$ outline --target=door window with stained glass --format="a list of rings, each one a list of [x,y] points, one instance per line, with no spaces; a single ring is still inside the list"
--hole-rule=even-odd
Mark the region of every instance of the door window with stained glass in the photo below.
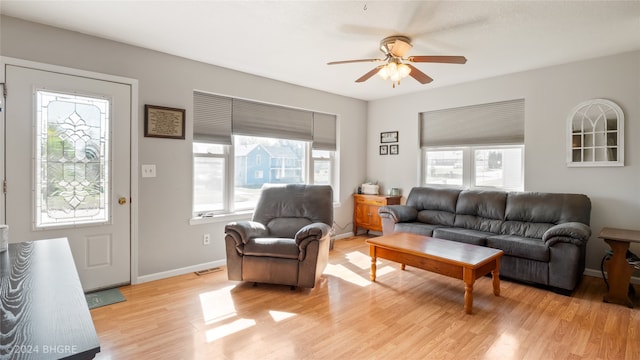
[[[103,223],[109,222],[109,119],[110,100],[101,98],[39,90],[36,93],[36,125],[35,178],[34,190],[35,194],[35,228]]]

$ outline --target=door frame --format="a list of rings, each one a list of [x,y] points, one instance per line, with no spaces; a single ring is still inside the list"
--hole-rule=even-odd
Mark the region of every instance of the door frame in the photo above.
[[[118,76],[84,70],[14,58],[0,56],[0,83],[5,83],[6,75],[6,65],[12,65],[56,73],[124,84],[131,86],[130,117],[130,180],[130,247],[130,284],[138,284],[138,211],[138,170],[139,166],[138,135],[139,113],[138,109],[139,95],[139,83],[137,79]],[[5,165],[6,154],[5,147],[6,125],[5,121],[6,107],[5,99],[0,88],[0,98],[2,111],[0,113],[0,139],[2,139],[2,146],[0,146],[0,180],[5,181]],[[0,182],[0,223],[6,223],[6,197]]]

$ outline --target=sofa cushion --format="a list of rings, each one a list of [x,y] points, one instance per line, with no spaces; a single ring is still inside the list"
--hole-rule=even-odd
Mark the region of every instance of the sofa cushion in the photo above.
[[[556,224],[568,222],[579,222],[589,225],[590,219],[591,204],[589,199],[586,195],[578,194],[545,193],[527,192],[510,192],[507,196],[505,220],[510,221],[516,221],[536,223],[545,223]]]
[[[430,210],[420,210],[417,215],[417,221],[428,224],[439,225],[453,226],[455,219],[455,215],[452,213],[444,211]]]
[[[294,259],[298,259],[299,252],[299,248],[294,239],[284,238],[251,238],[245,245],[243,251],[244,255],[281,258]]]
[[[450,213],[455,213],[458,196],[461,190],[444,188],[418,187],[414,187],[408,195],[406,205],[416,208],[416,210],[433,210],[444,211]]]
[[[427,236],[432,236],[433,230],[441,226],[439,225],[432,225],[419,222],[413,222],[409,223],[397,223],[395,226],[395,232],[407,232]]]
[[[523,237],[512,235],[495,235],[487,238],[486,245],[489,247],[499,249],[504,251],[505,255],[545,262],[549,262],[549,249],[541,239]]]
[[[456,241],[459,242],[482,246],[486,245],[486,239],[491,236],[494,236],[495,234],[488,232],[479,231],[470,229],[452,228],[435,228],[432,237],[437,238]]]

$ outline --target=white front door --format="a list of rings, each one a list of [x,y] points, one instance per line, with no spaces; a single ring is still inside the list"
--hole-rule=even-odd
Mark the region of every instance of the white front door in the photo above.
[[[131,167],[130,147],[131,105],[131,85],[13,65],[5,65],[5,80],[7,87],[5,130],[6,223],[9,227],[9,242],[18,242],[63,237],[68,238],[83,288],[87,291],[129,283],[131,267],[130,171]]]

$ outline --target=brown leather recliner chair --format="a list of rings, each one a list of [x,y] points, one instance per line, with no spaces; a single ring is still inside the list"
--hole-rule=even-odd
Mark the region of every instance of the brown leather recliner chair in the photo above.
[[[251,220],[228,223],[225,228],[228,279],[233,280],[288,285],[295,287],[313,288],[328,263],[330,243],[330,232],[333,222],[333,204],[332,187],[324,185],[265,185]]]

